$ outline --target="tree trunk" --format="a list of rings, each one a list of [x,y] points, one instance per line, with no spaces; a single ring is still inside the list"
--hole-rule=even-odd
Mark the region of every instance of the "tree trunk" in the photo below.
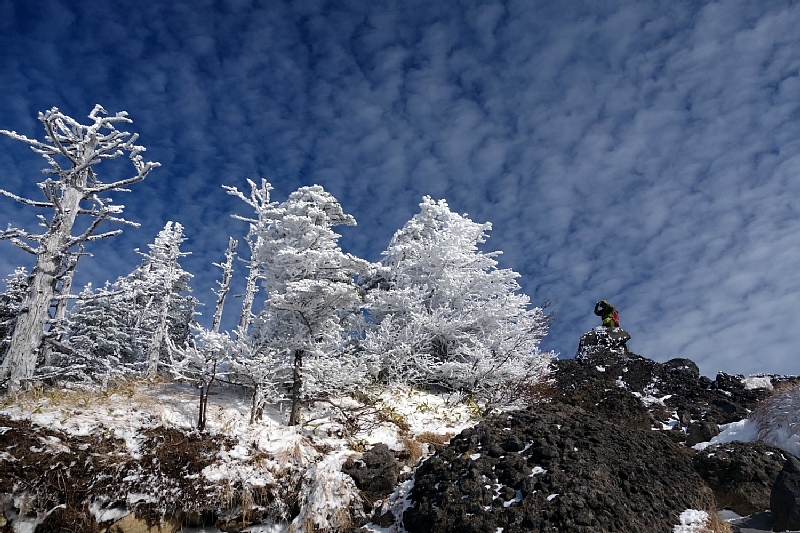
[[[85,185],[86,176],[81,174],[75,189],[67,189],[62,197],[60,213],[56,214],[47,234],[41,244],[28,291],[20,308],[20,312],[6,357],[0,368],[0,380],[9,378],[9,390],[18,390],[23,382],[30,380],[34,375],[38,354],[45,335],[45,329],[49,320],[49,310],[56,293],[56,285],[64,265],[64,247],[70,237],[82,196],[78,189]]]
[[[174,275],[177,258],[173,261],[170,256],[170,263],[167,271],[164,297],[161,303],[159,318],[154,337],[149,349],[148,358],[148,364],[147,377],[152,378],[156,376],[161,356],[161,349],[165,341],[167,334],[167,321],[170,310],[173,291]]]
[[[248,268],[248,273],[246,287],[243,300],[238,330],[242,336],[246,335],[252,319],[252,309],[257,288],[256,284],[258,276],[258,267],[252,261]]]
[[[233,261],[238,243],[238,241],[229,236],[229,245],[225,255],[227,260],[223,265],[219,265],[223,271],[223,275],[222,280],[219,284],[220,288],[216,295],[218,296],[212,323],[212,331],[218,334],[220,327],[225,300],[230,288],[231,281],[233,270]]]
[[[199,407],[198,422],[197,426],[200,431],[204,430],[206,425],[206,415],[208,396],[210,384],[201,384],[200,388]]]
[[[292,402],[290,416],[288,424],[290,426],[298,425],[299,421],[301,404],[302,374],[302,362],[304,351],[299,349],[295,351],[295,355],[293,373],[293,380],[291,396]]]

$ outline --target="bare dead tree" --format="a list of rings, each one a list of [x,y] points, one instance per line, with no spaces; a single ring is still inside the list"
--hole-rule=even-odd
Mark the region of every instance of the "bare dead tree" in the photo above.
[[[214,316],[212,323],[212,331],[218,333],[220,328],[224,304],[229,291],[233,272],[233,261],[236,254],[236,249],[239,241],[229,236],[229,245],[225,254],[226,260],[224,264],[213,263],[213,265],[222,269],[222,280],[217,282],[219,289],[214,292],[217,297]]]
[[[44,196],[44,201],[25,198],[0,188],[0,194],[27,206],[51,211],[51,219],[38,215],[45,232],[38,234],[10,226],[0,233],[0,240],[6,240],[37,257],[29,289],[23,302],[6,357],[0,367],[0,380],[8,379],[10,389],[17,389],[34,375],[38,353],[45,337],[51,304],[57,295],[57,285],[65,280],[67,259],[72,250],[84,244],[120,234],[122,229],[97,234],[98,227],[104,220],[134,226],[139,225],[119,217],[124,206],[113,204],[111,199],[103,196],[111,191],[127,191],[126,187],[143,179],[160,163],[144,161],[142,154],[146,148],[135,144],[139,135],[118,130],[116,126],[132,122],[124,111],[110,117],[100,105],[96,105],[88,117],[92,123],[83,125],[54,108],[38,115],[46,131],[45,141],[32,139],[12,131],[0,130],[3,134],[29,145],[32,150],[43,157],[49,165],[42,172],[49,177],[38,184]],[[127,153],[136,173],[125,179],[103,183],[93,169],[101,161],[117,158]],[[78,215],[87,215],[92,219],[80,235],[71,235]]]

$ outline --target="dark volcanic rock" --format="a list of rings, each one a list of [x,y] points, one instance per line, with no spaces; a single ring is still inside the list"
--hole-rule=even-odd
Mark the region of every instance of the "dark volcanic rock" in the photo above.
[[[618,355],[624,355],[629,351],[626,344],[631,338],[630,334],[621,328],[613,328],[599,327],[590,331],[583,335],[580,341],[576,359],[581,360],[596,354],[601,353],[611,352]]]
[[[342,471],[353,478],[358,488],[372,501],[386,496],[392,492],[397,484],[400,467],[394,456],[386,444],[380,443],[363,453],[361,460],[347,460],[342,467]]]
[[[733,442],[708,447],[695,455],[693,462],[696,470],[714,492],[718,508],[728,508],[743,516],[754,514],[770,508],[770,495],[773,485],[784,465],[788,454],[779,449],[761,442]]]
[[[748,390],[743,386],[742,377],[721,373],[713,381],[699,374],[698,366],[689,359],[679,358],[659,363],[614,346],[611,340],[603,341],[602,332],[594,330],[583,336],[576,359],[555,361],[556,389],[562,393],[562,401],[594,411],[600,416],[633,427],[651,426],[657,429],[672,427],[683,432],[693,423],[705,423],[705,426],[693,426],[694,440],[713,432],[715,426],[745,419],[757,404],[769,395],[769,391],[762,389]],[[620,390],[635,397],[636,402],[624,398]]]
[[[701,421],[697,422],[690,422],[686,428],[686,432],[687,434],[685,442],[686,446],[693,446],[698,443],[709,442],[714,437],[720,433],[720,429],[718,425],[712,422],[706,421]]]
[[[773,527],[774,531],[800,530],[800,460],[788,453],[789,456],[772,489],[770,502],[771,506]]]
[[[500,527],[506,533],[528,531],[590,532],[621,531],[671,531],[681,512],[688,508],[707,509],[714,506],[713,495],[694,470],[687,450],[672,442],[660,432],[626,427],[611,423],[579,408],[559,403],[551,403],[493,417],[453,438],[448,446],[420,466],[411,496],[413,504],[403,515],[404,526],[410,533],[479,532],[493,533]]]

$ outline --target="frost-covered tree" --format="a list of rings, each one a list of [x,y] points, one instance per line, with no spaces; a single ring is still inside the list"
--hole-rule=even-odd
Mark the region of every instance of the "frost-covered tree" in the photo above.
[[[548,328],[548,316],[542,307],[531,307],[528,296],[519,293],[518,274],[510,269],[500,269],[495,258],[501,252],[483,253],[478,246],[486,241],[491,223],[480,224],[450,210],[446,202],[425,197],[420,206],[422,210],[394,235],[379,267],[361,282],[367,292],[369,318],[363,346],[376,362],[375,372],[383,379],[394,381],[420,381],[470,393],[484,398],[502,384],[516,380],[535,381],[545,374],[551,356],[539,352],[538,345]]]
[[[337,244],[339,236],[331,228],[340,225],[355,225],[355,218],[344,213],[338,201],[319,185],[299,188],[277,207],[266,224],[258,230],[258,243],[255,258],[259,265],[267,300],[252,336],[253,342],[284,358],[283,370],[290,370],[291,409],[289,425],[298,424],[303,394],[321,393],[334,384],[345,387],[364,374],[358,362],[344,356],[341,349],[345,332],[342,317],[360,302],[360,295],[353,278],[368,268],[366,262],[340,250]],[[276,375],[281,376],[282,368],[276,368]]]
[[[278,204],[270,200],[270,191],[274,188],[263,178],[259,187],[254,181],[247,179],[251,193],[247,196],[235,187],[229,186],[222,186],[228,193],[242,200],[254,210],[255,214],[254,218],[231,215],[236,219],[249,223],[249,232],[245,238],[250,250],[250,258],[246,265],[248,271],[246,285],[238,328],[239,335],[243,336],[247,334],[254,317],[252,311],[253,306],[258,287],[258,282],[261,277],[261,266],[258,259],[258,251],[262,241],[262,235],[270,223],[280,218],[281,211],[277,208]]]
[[[117,125],[132,122],[124,111],[110,117],[98,104],[89,115],[90,125],[83,125],[54,108],[38,115],[46,131],[44,142],[13,132],[0,129],[3,134],[29,145],[33,151],[42,156],[49,166],[42,171],[49,177],[39,184],[45,200],[34,200],[0,189],[1,194],[27,206],[52,212],[49,218],[39,215],[44,232],[36,233],[10,226],[0,233],[0,238],[8,241],[37,257],[28,288],[5,359],[0,367],[0,380],[10,378],[10,388],[18,388],[20,383],[33,377],[39,353],[50,317],[49,310],[57,294],[57,287],[68,273],[70,253],[85,243],[119,234],[121,230],[97,233],[99,226],[105,220],[132,225],[136,225],[119,217],[124,207],[105,195],[112,191],[126,191],[125,187],[144,179],[159,163],[147,162],[141,156],[144,148],[135,144],[138,135],[118,130]],[[117,158],[127,153],[135,172],[128,178],[107,183],[102,182],[94,167],[101,161]],[[88,222],[80,227],[78,235],[72,235],[79,215],[89,216]]]
[[[112,285],[107,283],[103,290],[97,291],[89,284],[78,294],[78,301],[59,324],[59,328],[63,331],[61,341],[54,346],[51,360],[43,368],[52,374],[87,380],[99,376],[122,375],[136,368],[136,358],[134,354],[135,338],[126,312],[129,308],[122,292],[115,291]]]
[[[149,253],[140,252],[143,258],[142,263],[127,276],[121,277],[101,291],[94,291],[90,285],[80,294],[77,302],[67,314],[64,324],[63,342],[58,345],[59,354],[52,363],[60,367],[83,365],[89,374],[122,373],[154,373],[158,368],[159,362],[168,360],[172,346],[184,346],[189,336],[196,304],[189,283],[193,276],[181,267],[179,259],[186,254],[179,250],[184,239],[182,225],[169,221],[149,247]]]
[[[133,273],[131,281],[138,299],[143,306],[137,318],[137,330],[152,331],[151,340],[146,349],[147,371],[148,377],[156,374],[161,357],[168,355],[170,343],[180,346],[188,338],[197,300],[186,294],[191,292],[189,282],[193,275],[183,269],[179,263],[179,259],[190,254],[180,251],[180,246],[185,240],[182,225],[176,222],[168,222],[157,236],[153,244],[148,245],[150,250],[146,253],[140,252],[144,258],[142,265]]]
[[[198,420],[197,427],[201,430],[205,429],[209,390],[220,376],[220,369],[229,365],[233,342],[227,334],[215,331],[198,328],[196,335],[182,346],[174,346],[169,355],[170,359],[169,370],[176,379],[195,383],[199,390]]]
[[[29,282],[29,274],[24,267],[19,267],[4,280],[6,290],[0,294],[0,362],[4,357],[13,333],[20,307],[27,291]]]

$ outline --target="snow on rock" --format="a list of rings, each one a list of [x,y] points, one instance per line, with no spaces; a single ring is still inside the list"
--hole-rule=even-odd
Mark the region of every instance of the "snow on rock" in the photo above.
[[[710,441],[697,444],[692,447],[696,450],[702,450],[714,444],[720,444],[737,441],[744,442],[751,442],[757,439],[757,425],[749,419],[746,419],[720,426],[721,432]]]
[[[706,533],[709,531],[706,526],[709,519],[709,516],[707,512],[693,509],[689,509],[682,512],[680,516],[680,524],[675,526],[673,529],[673,533]]]
[[[360,494],[352,478],[342,472],[342,465],[352,452],[340,452],[327,455],[308,469],[303,476],[301,490],[299,495],[301,512],[292,522],[289,529],[289,533],[296,533],[309,531],[343,531],[366,523],[366,517],[357,511],[362,508]]]
[[[751,376],[742,379],[745,389],[749,390],[762,388],[769,390],[773,390],[773,387],[771,377],[767,376]]]

